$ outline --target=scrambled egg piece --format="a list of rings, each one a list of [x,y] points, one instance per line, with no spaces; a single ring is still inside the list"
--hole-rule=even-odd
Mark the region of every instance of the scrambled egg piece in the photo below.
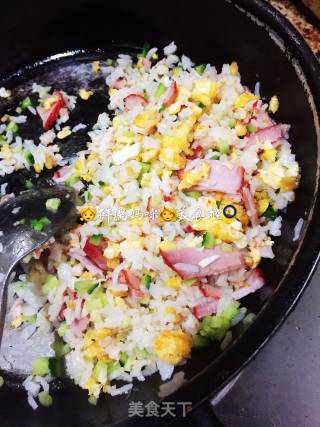
[[[280,184],[280,192],[284,192],[293,191],[297,186],[297,181],[295,177],[284,177],[286,178],[282,178]]]
[[[93,91],[87,91],[86,89],[82,88],[79,91],[79,95],[81,99],[86,100],[87,100],[93,95]]]
[[[144,129],[148,133],[157,125],[161,118],[160,114],[156,112],[154,108],[152,108],[142,113],[138,114],[134,121],[134,124],[140,128]]]
[[[274,114],[278,111],[280,105],[279,100],[277,96],[273,96],[270,101],[268,110]]]
[[[268,161],[272,163],[275,162],[277,154],[277,150],[275,148],[271,148],[264,151],[261,156],[262,159]]]
[[[59,139],[63,139],[70,135],[71,135],[72,132],[71,131],[69,126],[66,126],[62,128],[62,130],[57,133],[57,138]]]
[[[85,385],[84,384],[84,389],[88,390],[89,395],[97,398],[99,397],[102,386],[99,382],[94,379],[95,378],[90,377],[87,381]]]
[[[242,239],[243,233],[233,228],[231,224],[225,223],[221,220],[213,218],[213,219],[204,218],[197,221],[193,221],[191,224],[193,229],[200,231],[205,231],[210,232],[214,234],[215,238],[219,239],[227,243],[231,243],[236,241]]]
[[[251,93],[242,93],[237,99],[234,104],[234,106],[236,109],[244,107],[246,104],[253,100],[259,99],[258,96],[255,95]]]
[[[191,97],[194,102],[200,102],[204,105],[207,106],[211,105],[212,102],[218,93],[219,89],[217,83],[213,81],[206,78],[199,80],[195,82]]]
[[[278,162],[275,162],[266,168],[261,170],[260,172],[260,176],[263,182],[271,187],[275,190],[279,189],[281,184],[282,179],[285,177],[285,168],[281,166]]]
[[[99,342],[105,338],[112,335],[113,331],[108,328],[102,328],[90,330],[85,334],[84,338],[83,355],[88,359],[95,359],[101,360],[106,362],[110,360],[108,356],[102,348]]]
[[[170,277],[166,282],[166,286],[169,288],[178,289],[181,287],[182,283],[182,279],[178,276],[176,276],[178,275]]]
[[[202,161],[200,170],[191,170],[183,174],[182,179],[178,187],[180,191],[181,190],[190,188],[193,186],[197,184],[204,179],[207,178],[210,172],[210,167],[208,163],[207,162],[203,162]]]
[[[229,67],[231,75],[235,75],[234,76],[238,75],[239,71],[239,68],[237,62],[235,62],[235,61],[231,63]]]
[[[164,250],[172,250],[176,249],[176,243],[169,241],[164,241],[159,244],[159,249]]]
[[[153,345],[154,350],[159,359],[167,363],[175,365],[179,363],[183,358],[189,357],[191,350],[192,343],[191,339],[187,334],[182,331],[162,331],[158,337],[154,340]]]
[[[186,160],[181,154],[183,153],[188,154],[192,154],[189,145],[193,138],[193,127],[196,123],[199,112],[195,110],[193,115],[186,118],[174,131],[172,135],[164,136],[160,136],[161,142],[159,156],[159,160],[163,162],[168,169],[173,170],[178,170],[184,168],[186,164]]]

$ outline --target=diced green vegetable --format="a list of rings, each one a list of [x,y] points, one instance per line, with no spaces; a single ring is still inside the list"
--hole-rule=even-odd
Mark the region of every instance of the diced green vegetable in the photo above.
[[[167,88],[163,83],[160,83],[157,88],[155,94],[155,99],[158,99],[166,92]]]
[[[41,405],[45,407],[49,407],[52,406],[53,402],[52,396],[47,392],[43,391],[42,391],[38,394],[38,398]]]
[[[17,123],[16,123],[12,121],[7,125],[6,131],[7,129],[7,132],[11,132],[13,136],[16,136],[17,135],[19,131],[19,127],[18,127]]]
[[[25,180],[24,185],[26,189],[30,189],[33,188],[33,184],[32,184],[31,180]]]
[[[250,124],[246,126],[248,127],[247,128],[248,132],[253,133],[254,131],[255,133],[257,129],[251,124]]]
[[[122,366],[124,366],[126,363],[128,359],[128,355],[124,352],[121,352],[120,354],[119,361]]]
[[[30,151],[26,151],[28,152],[25,152],[25,158],[27,162],[29,165],[30,166],[34,165],[35,162],[34,157]]]
[[[203,236],[203,243],[202,241],[203,247],[210,249],[214,247],[216,242],[214,234],[211,232],[206,232]]]
[[[204,337],[214,339],[221,341],[230,327],[232,319],[239,313],[239,302],[234,302],[228,306],[220,315],[206,316],[202,321],[200,325],[199,333],[201,337]]]
[[[108,300],[105,291],[106,290],[102,287],[98,287],[91,294],[89,299],[87,299],[85,304],[88,311],[94,311],[97,309],[99,309],[104,307],[108,304]]]
[[[146,359],[149,355],[149,352],[144,348],[142,349],[138,347],[135,350],[136,358],[140,360],[142,359]]]
[[[149,97],[150,98],[147,91],[144,89],[143,91],[143,95],[146,100],[149,101]]]
[[[230,123],[228,124],[231,129],[234,129],[236,125],[236,120],[232,119],[228,122]]]
[[[18,106],[15,110],[17,112],[15,113],[21,114],[22,112],[22,108]]]
[[[222,140],[221,139],[218,143],[218,149],[221,154],[229,154],[229,147],[228,143]]]
[[[263,214],[264,217],[269,220],[274,220],[278,215],[276,211],[275,211],[271,205],[270,203],[268,207],[266,210]]]
[[[151,280],[152,282],[152,277],[150,275],[146,274],[144,276],[143,274],[142,281],[142,285],[146,287],[148,289],[150,288]]]
[[[113,61],[110,57],[108,60],[107,58],[106,64],[107,66],[111,66],[113,63]]]
[[[199,101],[198,106],[203,109],[204,107],[205,109],[205,105],[201,102],[200,103]]]
[[[151,168],[151,163],[143,162],[139,162],[139,163],[141,167],[139,176],[141,176],[145,173],[146,173],[150,172]]]
[[[63,358],[61,357],[52,357],[50,358],[49,359],[49,368],[50,372],[53,377],[61,377],[63,372]]]
[[[183,284],[187,286],[191,286],[194,283],[198,281],[198,279],[196,278],[190,278],[192,279],[187,279],[183,280]]]
[[[6,142],[6,139],[4,135],[0,135],[0,145]]]
[[[206,66],[205,64],[201,64],[197,66],[196,65],[195,69],[198,74],[201,75],[204,73]]]
[[[95,234],[97,235],[92,235],[90,238],[90,243],[92,243],[92,244],[97,246],[100,245],[102,237],[102,234]]]
[[[145,295],[140,301],[140,305],[147,306],[149,305],[150,301],[150,297],[149,295]]]
[[[256,316],[254,313],[248,313],[242,321],[242,322],[245,326],[249,326],[254,320]]]
[[[14,290],[17,291],[20,289],[25,289],[27,285],[26,283],[21,281],[18,281],[14,283]]]
[[[151,47],[152,46],[148,43],[145,43],[143,46],[142,52],[142,56],[145,57],[146,57],[147,54]]]
[[[93,370],[92,376],[98,381],[102,384],[104,384],[107,382],[108,376],[108,364],[102,361],[98,361],[95,366]]]
[[[31,227],[35,230],[38,231],[42,231],[46,225],[50,224],[51,222],[47,217],[43,217],[39,219],[32,219],[30,223]]]
[[[213,152],[213,154],[211,158],[209,159],[214,160],[219,160],[221,155],[219,152]]]
[[[47,357],[41,357],[37,359],[32,363],[32,374],[35,375],[44,376],[50,373],[49,364],[49,358]]]
[[[4,384],[4,379],[1,375],[0,378],[0,389]]]
[[[42,292],[46,295],[48,295],[49,292],[58,287],[59,282],[58,281],[57,277],[51,274],[49,274],[46,278],[46,279],[42,287]]]
[[[34,315],[23,315],[22,318],[23,321],[28,323],[32,324],[36,323],[37,318],[37,314],[32,314]]]
[[[200,196],[201,198],[201,193],[197,191],[191,191],[189,192],[184,192],[185,195],[192,198],[197,199],[195,200],[199,199]]]
[[[192,339],[193,343],[193,347],[197,348],[206,347],[210,345],[211,341],[209,338],[202,336],[198,334],[195,334]]]
[[[93,291],[98,285],[98,283],[91,280],[79,280],[75,282],[74,287],[77,292],[81,295],[86,294],[86,293],[91,294]]]
[[[158,110],[159,113],[163,112],[164,110],[165,112],[165,107],[163,106],[161,106]]]
[[[94,405],[92,406],[97,406],[98,400],[98,398],[92,395],[90,395],[88,399],[89,404]]]
[[[113,360],[107,363],[109,364],[107,364],[108,374],[109,376],[114,372],[120,369],[121,367],[120,363],[118,361],[114,360]]]
[[[51,345],[52,350],[55,352],[56,357],[62,357],[69,353],[71,350],[70,346],[66,343],[60,338],[57,337],[53,343]]]
[[[21,101],[20,106],[22,110],[22,111],[26,110],[30,107],[33,107],[33,103],[30,97],[29,96],[25,98]]]
[[[68,325],[65,323],[63,323],[57,330],[58,335],[61,337],[63,337],[68,329]]]
[[[69,178],[64,181],[64,184],[70,186],[74,185],[76,183],[80,180],[80,176],[76,174],[72,174]]]
[[[61,203],[61,199],[57,198],[52,198],[47,200],[45,205],[47,210],[53,213],[56,213],[58,210]]]
[[[106,184],[105,183],[104,181],[100,181],[99,179],[98,184],[99,186],[103,188]]]

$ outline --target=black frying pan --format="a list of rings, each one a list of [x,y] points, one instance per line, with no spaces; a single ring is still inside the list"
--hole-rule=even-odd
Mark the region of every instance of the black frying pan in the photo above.
[[[277,241],[275,249],[276,258],[262,264],[268,283],[269,296],[264,290],[243,300],[246,306],[258,315],[256,321],[245,333],[241,333],[230,348],[221,355],[216,347],[196,352],[184,368],[186,382],[177,392],[165,398],[166,401],[190,401],[194,407],[215,393],[241,369],[263,345],[282,322],[301,294],[309,280],[318,258],[320,241],[317,236],[320,224],[318,183],[319,155],[320,70],[318,63],[299,35],[277,12],[261,0],[215,0],[192,4],[181,0],[172,1],[164,0],[156,4],[146,0],[125,3],[94,0],[76,0],[47,2],[35,0],[31,2],[11,1],[10,6],[3,6],[0,29],[2,85],[13,88],[17,102],[29,90],[31,80],[50,85],[72,92],[78,88],[83,75],[76,66],[98,58],[114,56],[120,51],[134,52],[146,41],[159,47],[174,39],[181,50],[199,63],[210,62],[220,67],[224,63],[235,60],[239,63],[244,82],[252,88],[258,79],[262,86],[262,94],[268,98],[276,93],[280,100],[281,106],[277,121],[292,124],[290,138],[302,170],[301,183],[296,195],[296,200],[283,216],[283,234]],[[129,401],[159,401],[159,379],[156,374],[144,383],[137,383],[131,395],[113,398],[106,396],[101,398],[97,407],[88,405],[86,393],[64,380],[55,383],[54,404],[51,410],[40,408],[36,413],[28,407],[24,393],[18,386],[17,372],[3,373],[7,383],[0,391],[0,424],[5,427],[130,425],[136,423],[148,425],[172,421],[172,418],[128,418]],[[89,114],[84,114],[80,103],[73,120],[92,124],[97,114],[105,109],[108,101],[105,91],[101,89],[92,99]],[[63,153],[68,156],[82,148],[86,139],[84,134],[64,142]],[[18,192],[25,177],[24,172],[4,180],[9,183],[9,190]],[[292,242],[293,228],[300,217],[305,218],[305,226],[299,242]],[[50,175],[39,178],[32,176],[34,182],[50,184]],[[55,54],[69,52],[66,56],[35,62]],[[98,77],[92,84],[100,88],[101,82]],[[39,130],[35,121],[31,134]]]

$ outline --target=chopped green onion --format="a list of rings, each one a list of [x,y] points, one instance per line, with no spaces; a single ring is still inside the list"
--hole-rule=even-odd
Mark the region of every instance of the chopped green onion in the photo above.
[[[34,165],[35,162],[34,157],[30,151],[28,151],[25,153],[25,157],[27,162],[30,166]]]
[[[204,107],[205,109],[205,105],[201,102],[200,103],[199,101],[198,106],[203,109]]]
[[[45,205],[47,210],[53,213],[55,213],[57,212],[59,207],[61,203],[61,199],[57,198],[52,198],[47,200]]]
[[[196,191],[191,191],[189,192],[184,192],[185,195],[192,198],[197,199],[195,200],[199,199],[200,196],[201,198],[201,193]]]
[[[51,345],[52,350],[55,352],[56,357],[62,357],[69,353],[71,350],[70,346],[66,343],[60,338],[56,338],[56,339]]]
[[[75,282],[74,287],[77,292],[81,295],[86,294],[86,293],[91,294],[93,291],[98,285],[98,283],[91,280],[79,280]]]
[[[106,185],[105,182],[101,181],[98,181],[98,185],[101,187],[104,187]]]
[[[213,152],[212,158],[211,156],[210,159],[212,160],[219,160],[221,155],[219,152]]]
[[[46,279],[42,287],[42,292],[46,295],[48,295],[49,292],[58,287],[59,282],[56,276],[49,274],[46,278]]]
[[[248,132],[253,133],[254,131],[255,133],[257,129],[251,124],[250,124],[246,126],[248,127],[247,128]]]
[[[38,398],[41,405],[45,407],[49,407],[52,406],[53,402],[52,396],[47,392],[43,391],[38,394]]]
[[[7,125],[6,131],[7,129],[7,132],[11,132],[13,136],[17,135],[19,131],[19,127],[18,127],[17,123],[16,123],[12,121]]]
[[[199,280],[196,278],[190,278],[192,279],[187,279],[183,280],[183,284],[187,286],[190,286]]]
[[[201,64],[197,66],[196,65],[195,69],[198,74],[201,75],[204,73],[206,66],[205,64]]]
[[[202,243],[204,248],[210,249],[214,247],[216,242],[214,234],[211,232],[206,232],[203,236],[203,241]]]
[[[50,373],[49,364],[49,358],[47,357],[41,357],[37,359],[32,363],[32,374],[35,375],[44,376]]]
[[[21,101],[20,106],[22,110],[22,111],[26,110],[30,107],[33,107],[33,103],[30,97],[29,96],[25,98]]]
[[[26,189],[30,189],[33,188],[33,184],[31,180],[25,180],[24,185]]]
[[[37,231],[41,232],[44,228],[47,225],[51,223],[51,222],[47,217],[43,217],[39,219],[35,219],[37,218],[30,220],[31,227],[36,231]]]
[[[152,46],[148,43],[145,43],[143,46],[142,52],[142,56],[145,57],[146,57],[147,54],[151,47]]]
[[[92,235],[90,238],[90,243],[91,243],[96,246],[100,245],[102,237],[102,234],[95,234],[97,235]]]
[[[23,315],[22,318],[23,321],[31,324],[35,324],[37,319],[37,314],[32,314],[34,315]]]
[[[94,405],[92,406],[97,406],[98,400],[98,398],[92,395],[90,395],[88,399],[89,404]]]
[[[108,376],[108,364],[102,361],[98,361],[95,366],[92,373],[93,378],[100,382],[101,384],[105,384],[107,382]]]
[[[221,139],[218,143],[218,149],[221,154],[229,154],[229,147],[228,143],[222,140]]]
[[[155,94],[155,99],[158,99],[166,92],[167,88],[163,83],[160,83],[157,88]]]
[[[198,334],[197,334],[192,337],[193,345],[193,347],[197,348],[206,347],[210,345],[211,341],[209,338],[202,336]]]
[[[263,214],[264,217],[269,220],[275,220],[275,219],[278,215],[276,211],[275,211],[271,205],[270,203],[268,207],[266,210]]]
[[[143,274],[142,281],[142,285],[146,287],[148,289],[150,288],[151,280],[152,282],[152,277],[150,275],[146,274],[144,276]]]
[[[69,178],[64,181],[64,184],[70,186],[71,186],[76,183],[80,180],[80,176],[76,174],[72,174]]]

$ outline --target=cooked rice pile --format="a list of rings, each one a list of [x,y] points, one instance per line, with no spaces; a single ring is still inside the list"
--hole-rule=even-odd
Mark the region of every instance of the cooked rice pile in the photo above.
[[[164,48],[164,58],[158,61],[157,49],[145,49],[136,61],[128,55],[120,55],[115,62],[109,61],[103,68],[110,97],[109,111],[100,115],[95,126],[88,134],[90,138],[86,151],[78,153],[71,165],[65,166],[54,142],[67,136],[73,131],[64,125],[76,100],[63,92],[64,104],[53,127],[40,136],[40,144],[12,137],[4,125],[1,132],[11,138],[1,148],[1,173],[6,174],[23,167],[32,167],[37,171],[64,164],[54,175],[56,182],[74,186],[80,193],[83,203],[79,208],[81,215],[87,206],[96,211],[96,217],[76,226],[65,238],[37,251],[26,262],[30,269],[15,285],[16,301],[11,311],[13,327],[53,328],[61,339],[54,347],[58,358],[64,355],[68,375],[80,386],[88,391],[91,403],[95,403],[101,392],[117,394],[130,392],[133,379],[141,380],[158,370],[163,380],[170,378],[176,365],[182,365],[191,355],[192,346],[206,346],[216,339],[225,348],[232,340],[231,327],[240,322],[249,322],[253,316],[237,301],[265,285],[263,275],[257,267],[262,258],[274,258],[272,237],[281,235],[281,218],[278,213],[294,200],[294,191],[299,181],[299,168],[288,141],[289,126],[276,124],[269,114],[277,111],[279,103],[275,95],[268,104],[263,102],[257,89],[255,95],[242,85],[237,64],[224,65],[220,74],[212,65],[195,66],[187,56],[177,57],[175,43]],[[33,373],[25,382],[30,402],[34,408],[42,381],[43,393],[48,393],[46,383],[53,375],[52,362],[44,358],[34,362]],[[48,110],[59,101],[59,96],[47,88],[35,87],[40,93],[40,115],[48,128]],[[33,162],[25,162],[25,149],[33,155]],[[87,100],[93,93],[82,89],[80,96]],[[115,379],[125,381],[126,385],[118,388],[112,383]]]

